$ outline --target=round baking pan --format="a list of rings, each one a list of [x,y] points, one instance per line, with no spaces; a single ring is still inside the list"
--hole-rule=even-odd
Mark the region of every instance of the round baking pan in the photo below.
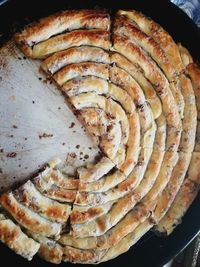
[[[187,47],[196,61],[200,61],[200,55],[199,51],[200,45],[200,32],[190,18],[168,0],[130,0],[116,1],[112,0],[106,1],[98,1],[92,0],[88,1],[66,0],[58,0],[54,1],[46,0],[38,1],[16,0],[11,0],[0,7],[0,34],[1,42],[8,38],[15,31],[24,25],[39,18],[63,9],[104,8],[108,9],[113,14],[118,9],[135,9],[141,11],[146,15],[149,16],[161,25],[172,35],[176,42],[180,42]],[[170,236],[160,237],[155,235],[153,231],[148,232],[143,238],[126,253],[108,262],[99,265],[103,267],[122,266],[127,267],[131,266],[138,267],[159,267],[166,263],[187,246],[198,233],[200,229],[200,218],[199,214],[200,206],[200,194],[194,202],[184,217],[182,222]],[[38,257],[34,257],[33,261],[29,263],[27,261],[11,252],[8,248],[0,243],[0,249],[1,261],[8,265],[36,267],[42,264],[43,267],[53,266],[54,265],[43,261]],[[73,266],[69,263],[63,263],[59,266]],[[82,266],[78,264],[75,266]]]

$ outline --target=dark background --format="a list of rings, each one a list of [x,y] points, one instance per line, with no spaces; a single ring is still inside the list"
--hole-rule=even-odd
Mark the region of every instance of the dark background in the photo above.
[[[68,0],[42,0],[38,1],[22,0],[11,0],[4,4],[0,8],[0,39],[2,43],[11,36],[10,35],[24,25],[43,16],[48,15],[56,11],[69,8],[76,9],[100,7],[109,9],[112,14],[118,9],[136,9],[141,11],[145,14],[149,16],[163,26],[173,37],[175,41],[180,42],[189,49],[195,60],[200,62],[200,31],[188,17],[177,7],[166,0],[131,0],[113,1],[109,0],[99,1],[92,0],[86,1]],[[100,267],[124,266],[125,267],[160,267],[173,257],[180,251],[196,236],[200,229],[200,196],[198,196],[185,216],[181,225],[177,227],[173,234],[168,237],[158,237],[151,231],[144,236],[141,240],[126,253],[113,260],[106,263],[100,264]],[[32,262],[28,262],[8,249],[8,248],[1,244],[0,245],[1,266],[5,265],[34,267],[38,266],[49,267],[55,265],[42,261],[39,257],[35,256]],[[67,266],[72,267],[71,263],[63,263],[59,266]],[[76,265],[77,267],[82,265]]]

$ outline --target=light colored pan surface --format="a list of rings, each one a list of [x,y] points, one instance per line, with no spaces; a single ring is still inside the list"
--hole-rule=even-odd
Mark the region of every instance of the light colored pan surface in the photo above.
[[[50,81],[46,79],[46,76],[39,72],[39,68],[40,62],[25,59],[23,54],[19,50],[13,43],[13,41],[10,41],[0,48],[0,192],[12,187],[15,183],[23,181],[47,162],[52,160],[59,156],[65,164],[65,168],[67,172],[73,172],[73,168],[83,165],[85,160],[83,156],[88,155],[87,162],[93,159],[98,154],[98,150],[93,144],[81,125],[67,105],[63,96]]]

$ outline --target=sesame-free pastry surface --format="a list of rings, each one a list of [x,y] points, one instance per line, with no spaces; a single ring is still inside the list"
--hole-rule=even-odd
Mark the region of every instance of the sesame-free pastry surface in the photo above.
[[[96,264],[110,260],[129,250],[145,233],[152,229],[161,234],[171,234],[189,208],[198,193],[200,181],[200,68],[184,46],[175,42],[169,33],[150,18],[135,10],[118,10],[111,19],[109,12],[105,10],[68,10],[54,14],[27,26],[14,36],[16,44],[30,61],[37,60],[40,65],[40,69],[56,86],[89,135],[94,145],[100,149],[102,156],[92,161],[86,157],[84,165],[77,168],[73,175],[63,173],[58,161],[49,162],[43,170],[26,182],[0,195],[0,240],[16,253],[30,261],[37,252],[44,260],[57,264],[64,262]]]

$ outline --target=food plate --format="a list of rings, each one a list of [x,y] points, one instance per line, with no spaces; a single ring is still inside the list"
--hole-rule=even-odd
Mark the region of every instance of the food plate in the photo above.
[[[40,5],[35,3],[27,5],[24,1],[20,10],[17,6],[17,13],[13,13],[16,7],[15,2],[10,3],[2,9],[2,19],[5,15],[4,25],[2,22],[4,32],[8,33],[8,27],[12,25],[16,21],[15,26],[19,26],[30,21],[58,10],[58,9],[79,8],[84,8],[103,7],[108,8],[114,11],[119,8],[132,8],[140,10],[145,14],[148,15],[158,22],[172,34],[175,40],[180,42],[190,50],[194,58],[198,60],[199,32],[188,18],[180,11],[173,6],[168,2],[162,1],[162,3],[157,3],[157,1],[151,1],[151,3],[144,1],[137,1],[120,4],[112,3],[101,5],[99,1],[97,2],[92,1],[90,2],[80,4],[75,1],[66,5],[66,3],[62,1],[57,1],[56,5],[47,1],[42,2]],[[184,247],[197,233],[200,226],[200,222],[198,219],[198,210],[199,200],[197,199],[190,210],[185,217],[182,225],[177,228],[173,235],[167,238],[157,238],[153,233],[149,233],[134,247],[126,254],[111,262],[104,264],[125,264],[128,266],[133,264],[136,266],[159,266],[164,263],[170,258]],[[174,20],[171,19],[175,17],[176,25],[174,25]],[[35,266],[36,262],[29,264]],[[22,265],[21,260],[20,263]]]

